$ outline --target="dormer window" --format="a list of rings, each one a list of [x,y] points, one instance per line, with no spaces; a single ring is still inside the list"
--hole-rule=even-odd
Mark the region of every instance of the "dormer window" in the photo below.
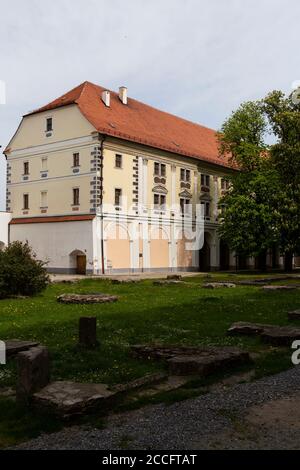
[[[51,132],[53,129],[53,123],[52,118],[47,118],[46,121],[46,132]]]

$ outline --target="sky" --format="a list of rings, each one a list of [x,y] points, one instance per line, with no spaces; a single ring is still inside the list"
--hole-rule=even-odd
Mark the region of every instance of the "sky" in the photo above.
[[[273,89],[279,89],[290,93],[293,82],[300,80],[299,29],[300,4],[298,0],[107,0],[52,0],[48,2],[33,0],[0,0],[0,80],[6,83],[6,104],[0,104],[0,144],[3,150],[16,129],[23,114],[45,104],[86,80],[117,91],[120,85],[128,86],[128,95],[153,106],[207,126],[218,129],[230,114],[241,102],[260,98]],[[0,155],[0,211],[5,208],[5,157]]]

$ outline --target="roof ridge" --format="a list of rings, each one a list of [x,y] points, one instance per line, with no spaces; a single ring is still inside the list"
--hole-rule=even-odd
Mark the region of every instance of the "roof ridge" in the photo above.
[[[137,103],[164,114],[173,118],[175,117],[175,118],[190,124],[192,124],[216,133],[218,132],[217,130],[212,128],[182,117],[164,110],[158,108],[131,97],[129,95],[128,98],[129,99]],[[99,85],[92,82],[87,81],[84,83],[86,83],[93,86],[93,87],[106,90],[113,94],[118,96],[118,92],[105,87]]]

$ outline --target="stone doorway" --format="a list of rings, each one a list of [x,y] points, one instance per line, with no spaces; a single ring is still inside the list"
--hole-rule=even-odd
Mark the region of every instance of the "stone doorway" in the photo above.
[[[202,248],[199,252],[199,267],[200,271],[208,272],[211,268],[211,252],[210,245],[208,240],[209,236],[206,232],[204,235],[204,243]]]
[[[70,263],[72,271],[75,271],[76,274],[86,275],[86,271],[87,259],[86,255],[83,251],[79,250],[74,250],[70,255]]]
[[[228,246],[227,243],[222,240],[220,242],[220,262],[219,260],[220,266],[220,270],[229,270],[230,264],[230,251]]]

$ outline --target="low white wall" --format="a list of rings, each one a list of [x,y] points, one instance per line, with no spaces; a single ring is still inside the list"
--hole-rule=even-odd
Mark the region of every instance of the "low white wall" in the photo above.
[[[48,262],[47,268],[54,272],[74,272],[74,261],[70,255],[73,251],[78,250],[84,252],[87,258],[87,272],[93,272],[93,240],[92,221],[73,221],[71,222],[37,223],[10,225],[10,241],[14,241],[18,240],[23,242],[27,241],[36,254],[38,259]]]
[[[5,245],[8,243],[8,226],[11,219],[11,213],[5,212],[0,212],[0,245],[2,241]]]

